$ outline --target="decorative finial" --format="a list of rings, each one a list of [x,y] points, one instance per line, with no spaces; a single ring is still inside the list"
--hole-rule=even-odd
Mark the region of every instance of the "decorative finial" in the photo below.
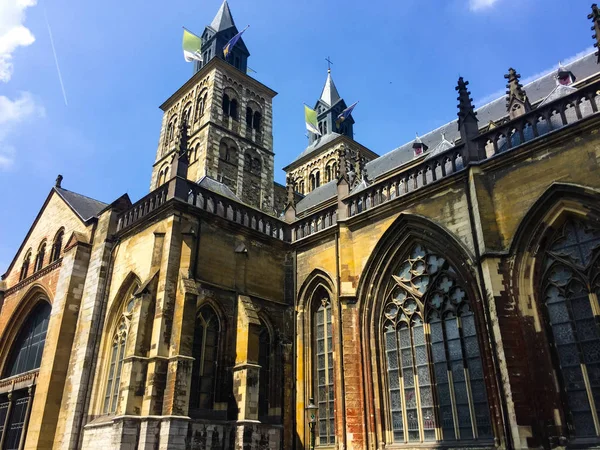
[[[514,68],[509,68],[508,73],[503,77],[509,81],[506,86],[507,90],[506,106],[511,120],[530,111],[531,107],[525,91],[524,92],[523,87],[519,81],[521,77]]]
[[[331,72],[331,65],[333,64],[332,61],[331,61],[329,56],[326,58],[325,59],[328,63],[328,74],[332,73]]]
[[[294,181],[291,176],[288,176],[286,180],[287,203],[286,207],[291,205],[291,206],[295,207]]]
[[[454,89],[459,93],[459,97],[457,97],[459,110],[458,114],[459,120],[459,128],[462,121],[464,121],[470,116],[476,120],[477,114],[474,109],[473,100],[470,96],[471,94],[467,87],[469,84],[469,82],[464,80],[463,77],[459,77],[457,85]]]
[[[347,179],[348,172],[347,163],[348,165],[347,158],[347,150],[345,146],[338,150],[339,161],[338,164],[338,179],[342,179],[343,178]]]
[[[56,179],[55,183],[55,187],[57,188],[61,188],[61,184],[63,179],[63,176],[60,174],[59,174]]]
[[[599,50],[595,54],[597,57],[597,63],[600,63],[600,11],[598,8],[597,4],[593,3],[592,6],[592,13],[588,15],[588,19],[592,19],[593,25],[590,30],[595,31],[591,38],[595,39],[594,47]]]

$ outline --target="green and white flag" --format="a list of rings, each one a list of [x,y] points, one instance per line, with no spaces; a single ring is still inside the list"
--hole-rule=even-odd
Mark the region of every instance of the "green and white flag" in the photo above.
[[[195,60],[199,61],[203,61],[201,54],[201,38],[184,28],[183,33],[183,48],[184,58],[186,62],[191,62]]]
[[[305,117],[306,127],[308,131],[317,135],[321,136],[321,132],[319,131],[317,119],[317,112],[305,105]]]

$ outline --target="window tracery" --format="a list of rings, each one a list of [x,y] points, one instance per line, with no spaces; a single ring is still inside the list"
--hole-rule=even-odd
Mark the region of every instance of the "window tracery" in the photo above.
[[[333,352],[332,310],[329,295],[322,289],[315,294],[315,300],[319,303],[314,314],[314,340],[315,344],[314,365],[314,380],[315,392],[314,399],[319,409],[318,420],[318,441],[320,445],[335,444],[334,393]]]
[[[219,320],[213,308],[209,305],[205,305],[199,310],[196,320],[192,353],[193,357],[195,358],[192,369],[192,384],[190,396],[190,408],[208,410],[213,408],[216,377],[217,361],[217,353],[219,342],[219,337],[220,327]]]
[[[475,327],[475,319],[470,307],[466,292],[459,281],[458,274],[446,260],[423,246],[416,245],[394,275],[389,296],[383,310],[383,331],[390,410],[390,418],[393,443],[484,439],[492,437],[486,390],[483,378],[483,369]]]
[[[575,437],[593,437],[600,436],[600,425],[598,419],[600,415],[600,330],[598,324],[600,313],[598,298],[600,294],[600,262],[598,258],[600,243],[600,230],[590,228],[580,221],[568,220],[557,232],[547,249],[544,257],[541,293],[551,331],[554,350],[559,363],[559,367],[565,400],[565,410],[571,431]]]

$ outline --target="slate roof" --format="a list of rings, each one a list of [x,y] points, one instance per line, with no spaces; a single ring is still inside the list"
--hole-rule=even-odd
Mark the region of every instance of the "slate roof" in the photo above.
[[[330,107],[336,104],[341,98],[331,76],[331,72],[328,71],[327,79],[320,97],[320,100],[327,104]]]
[[[324,136],[317,139],[304,150],[293,162],[295,162],[299,160],[305,156],[317,150],[321,147],[327,144],[342,135],[335,132],[330,132]]]
[[[411,141],[366,164],[366,168],[370,178],[375,179],[413,159],[414,154],[412,146],[415,141]],[[525,85],[524,88],[531,103],[537,103],[555,92],[557,87],[555,76],[557,71],[551,72]],[[484,127],[491,121],[497,121],[507,115],[505,97],[503,96],[477,109],[477,116],[480,127]],[[581,81],[599,72],[599,67],[596,61],[595,53],[591,53],[561,68],[561,70],[569,70],[576,76],[577,80]],[[420,137],[422,141],[432,150],[442,141],[442,133],[449,142],[456,141],[459,137],[457,120],[454,120]]]
[[[85,223],[92,218],[97,217],[100,212],[108,206],[108,204],[99,201],[59,187],[54,187],[54,189],[57,193],[79,216]]]
[[[296,204],[296,212],[300,213],[308,209],[334,197],[337,195],[337,180],[333,180],[329,182],[320,186],[312,191]]]
[[[225,30],[231,27],[235,26],[233,19],[227,0],[225,0],[222,4],[215,17],[211,23],[210,27],[214,30],[218,32]]]
[[[559,84],[555,88],[538,106],[539,107],[543,106],[557,99],[570,94],[576,90],[576,88]]]
[[[196,183],[206,189],[210,191],[238,202],[242,202],[233,192],[229,187],[224,184],[213,179],[205,175]]]
[[[410,161],[414,158],[414,151],[412,147],[415,141],[411,140],[405,144],[367,163],[366,169],[370,179],[374,180]],[[572,86],[565,89],[557,85],[555,78],[557,71],[553,71],[527,84],[523,87],[530,101],[534,105],[543,102],[549,102],[571,92]],[[421,141],[429,147],[429,154],[439,153],[448,149],[452,142],[460,138],[457,120],[454,120],[420,137]],[[560,70],[573,72],[578,82],[598,73],[600,69],[594,52],[593,52],[565,66],[561,66]],[[506,103],[506,97],[504,96],[476,109],[480,127],[485,127],[491,121],[497,121],[507,116]],[[297,212],[301,212],[322,202],[336,195],[335,183],[331,182],[324,185],[307,194],[297,205]],[[327,142],[328,135],[307,148],[296,160],[314,151]]]

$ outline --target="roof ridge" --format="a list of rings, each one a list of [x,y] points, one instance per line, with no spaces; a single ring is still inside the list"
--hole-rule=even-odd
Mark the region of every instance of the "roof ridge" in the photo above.
[[[87,196],[83,194],[60,187],[56,187],[55,185],[54,189],[56,189],[58,191],[66,191],[66,192],[74,194],[87,199],[92,200],[105,205],[109,205],[109,204],[91,197]]]

